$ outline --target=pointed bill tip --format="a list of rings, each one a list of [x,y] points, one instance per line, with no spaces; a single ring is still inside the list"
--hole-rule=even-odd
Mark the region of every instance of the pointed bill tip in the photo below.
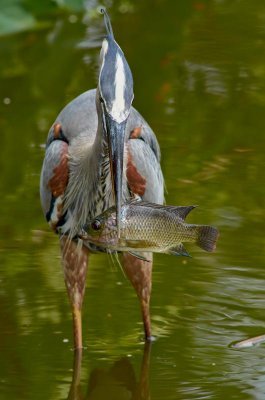
[[[109,16],[106,10],[106,8],[102,7],[100,7],[100,13],[104,15],[104,19],[105,25],[107,32],[107,33],[110,37],[114,39],[114,36],[112,27]]]

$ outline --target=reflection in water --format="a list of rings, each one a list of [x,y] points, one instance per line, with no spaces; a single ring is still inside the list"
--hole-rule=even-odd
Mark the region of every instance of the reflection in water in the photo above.
[[[137,380],[136,374],[132,365],[128,357],[123,357],[113,363],[113,364],[108,370],[96,368],[92,370],[89,378],[87,392],[84,396],[82,392],[80,381],[81,376],[82,356],[82,350],[76,350],[74,356],[74,362],[72,380],[67,400],[93,400],[97,399],[120,400],[130,399],[137,400],[150,400],[149,381],[149,371],[150,361],[151,343],[145,343],[142,360],[139,379]]]
[[[243,340],[235,343],[231,346],[237,349],[247,348],[253,346],[260,344],[265,342],[265,334],[264,334],[262,335],[261,335]]]
[[[265,36],[264,22],[265,3],[259,0],[223,1],[188,0],[182,1],[149,1],[102,1],[113,5],[110,11],[118,40],[127,55],[135,76],[135,105],[150,123],[161,144],[163,168],[168,192],[166,199],[168,204],[187,204],[191,201],[200,206],[191,218],[195,223],[202,219],[217,226],[221,232],[218,251],[209,258],[194,247],[192,259],[182,260],[164,255],[156,255],[153,274],[152,319],[155,336],[159,338],[153,345],[149,381],[153,399],[180,400],[214,399],[265,400],[264,345],[235,349],[229,344],[264,334],[265,319],[264,254],[264,176]],[[70,384],[65,375],[71,356],[65,349],[71,338],[71,327],[57,244],[54,236],[49,232],[40,210],[38,193],[39,173],[43,156],[43,146],[50,124],[61,107],[84,90],[94,87],[97,74],[98,50],[92,47],[104,32],[101,16],[93,15],[92,2],[96,7],[98,0],[87,1],[89,14],[74,23],[76,11],[57,13],[55,4],[70,7],[84,2],[71,0],[47,2],[9,0],[1,3],[0,19],[8,16],[8,25],[0,24],[0,34],[4,27],[12,28],[11,15],[4,12],[5,8],[24,9],[24,3],[35,18],[48,23],[44,29],[1,37],[0,56],[0,188],[1,202],[0,225],[0,399],[66,399]],[[93,257],[88,276],[84,315],[87,343],[91,353],[83,353],[81,379],[81,360],[76,359],[77,365],[69,399],[108,398],[148,397],[148,363],[143,362],[143,372],[138,374],[139,363],[131,358],[111,364],[121,354],[138,354],[137,340],[142,332],[135,295],[119,271],[111,268],[105,256]],[[88,374],[96,365],[100,367],[107,353],[107,368]],[[132,9],[126,13],[119,7],[132,4]],[[19,12],[18,19],[22,24],[22,16]]]

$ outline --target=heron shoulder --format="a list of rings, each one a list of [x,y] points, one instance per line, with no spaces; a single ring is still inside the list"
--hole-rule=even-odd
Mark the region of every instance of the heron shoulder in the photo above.
[[[94,142],[96,135],[98,123],[98,119],[96,107],[96,89],[91,89],[79,95],[67,104],[58,115],[49,133],[47,143],[49,144],[54,138],[55,128],[59,123],[62,130],[62,133],[70,145],[77,140],[81,143],[91,144]],[[138,127],[141,129],[140,138],[150,147],[159,163],[160,161],[160,148],[155,134],[147,122],[139,112],[132,106],[128,119],[126,128],[127,132],[127,137],[129,138],[133,130]]]
[[[139,195],[144,200],[156,203],[164,203],[164,179],[159,161],[154,152],[151,148],[145,141],[137,139],[130,139],[127,145],[127,157],[128,161],[127,168],[127,178],[128,184],[133,193]]]
[[[70,144],[76,139],[81,138],[92,144],[96,135],[98,123],[98,119],[96,107],[96,89],[91,89],[81,94],[68,103],[61,111],[58,115],[49,133],[47,142],[50,143],[54,138],[54,126],[59,123],[60,125],[64,136]],[[150,146],[159,162],[160,160],[160,149],[155,134],[149,125],[140,113],[133,107],[132,108],[127,123],[127,136],[129,136],[132,130],[136,127],[141,127],[141,139],[145,141]]]
[[[130,139],[132,135],[137,130],[137,134],[138,138],[145,142],[150,148],[154,154],[158,162],[160,162],[161,157],[160,148],[156,136],[154,132],[150,126],[140,113],[133,107],[132,107],[130,115],[128,119],[127,128],[129,134]]]
[[[93,142],[95,138],[97,130],[97,126],[98,122],[95,101],[96,89],[92,89],[85,92],[81,94],[68,103],[60,112],[56,118],[50,130],[48,135],[47,144],[51,143],[54,139],[55,131],[56,126],[60,125],[64,138],[68,141],[70,145],[75,139],[80,137],[85,139],[88,142]]]

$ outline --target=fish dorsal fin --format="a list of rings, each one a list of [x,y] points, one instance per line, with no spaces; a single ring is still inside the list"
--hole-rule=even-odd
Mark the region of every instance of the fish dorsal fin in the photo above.
[[[169,252],[168,250],[168,254],[171,254],[176,256],[180,256],[191,257],[190,255],[185,248],[182,243],[178,245],[172,248],[170,248]]]
[[[132,204],[133,205],[135,204],[142,205],[142,203],[143,203],[139,197],[134,197],[136,198],[132,198],[126,201],[127,202],[123,205],[128,205]]]
[[[132,204],[134,205],[147,207],[155,209],[159,209],[170,213],[174,213],[176,215],[180,218],[184,220],[189,213],[197,206],[193,205],[189,206],[179,206],[163,205],[144,201],[140,201],[137,199],[131,199],[128,204]]]
[[[171,212],[177,215],[182,219],[185,220],[186,216],[197,206],[194,205],[190,205],[192,206],[165,206],[166,210],[168,210],[168,212]]]

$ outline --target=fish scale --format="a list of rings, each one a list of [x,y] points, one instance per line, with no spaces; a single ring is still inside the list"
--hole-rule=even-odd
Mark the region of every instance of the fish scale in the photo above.
[[[166,206],[140,201],[138,202],[132,201],[122,206],[122,212],[120,236],[118,234],[116,224],[116,212],[115,207],[112,207],[97,217],[92,221],[87,226],[85,239],[97,245],[113,251],[129,251],[140,258],[139,252],[149,251],[154,252],[160,252],[178,255],[189,255],[182,244],[188,242],[193,242],[203,249],[210,252],[215,250],[218,236],[218,230],[212,226],[204,225],[187,224],[184,220],[189,213],[195,206]]]
[[[146,242],[157,243],[160,248],[164,249],[172,247],[177,243],[192,241],[196,240],[196,226],[184,224],[183,220],[178,217],[173,215],[167,211],[148,208],[149,207],[133,207],[127,206],[128,213],[127,220],[127,226],[125,229],[124,235],[128,242],[131,237],[135,240],[139,239],[139,231],[143,233],[143,238]],[[135,214],[135,222],[130,216],[130,214]],[[137,219],[139,224],[138,229],[134,229],[137,225]]]

